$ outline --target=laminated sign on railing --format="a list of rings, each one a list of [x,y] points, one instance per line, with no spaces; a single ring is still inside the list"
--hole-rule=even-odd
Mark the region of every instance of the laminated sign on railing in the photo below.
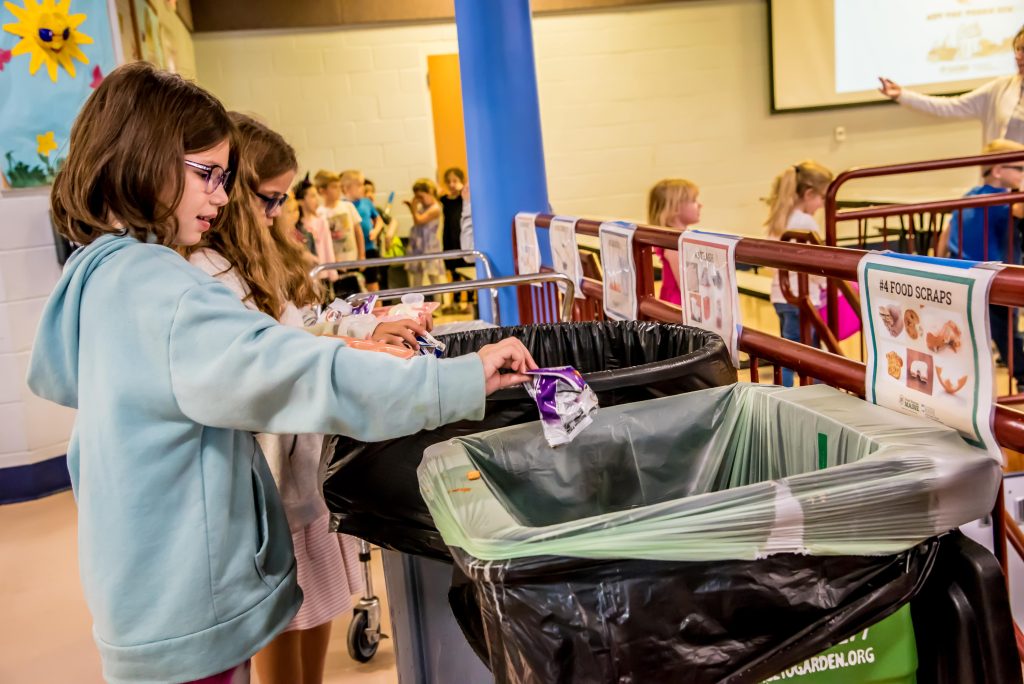
[[[634,260],[633,243],[636,224],[623,221],[601,223],[599,230],[601,264],[603,272],[603,299],[605,315],[616,320],[636,320],[638,315],[636,281],[636,265]]]
[[[536,213],[519,212],[515,218],[515,231],[518,273],[521,275],[539,273],[541,265],[541,255],[536,230]]]
[[[928,417],[958,430],[968,443],[1001,454],[992,429],[994,395],[988,293],[998,265],[919,256],[868,253],[860,262],[859,273],[867,354],[866,397],[869,401],[906,413]]]
[[[739,355],[738,344],[741,327],[739,311],[735,261],[735,248],[739,237],[696,231],[680,233],[678,252],[680,277],[682,284],[684,323],[714,332],[723,338],[729,348],[735,366],[739,368]],[[669,268],[669,264],[663,264],[663,269]]]
[[[583,271],[579,250],[576,239],[576,227],[577,217],[556,216],[551,219],[549,227],[549,236],[554,270],[570,277],[576,285],[576,298],[582,299],[586,296],[582,293]]]

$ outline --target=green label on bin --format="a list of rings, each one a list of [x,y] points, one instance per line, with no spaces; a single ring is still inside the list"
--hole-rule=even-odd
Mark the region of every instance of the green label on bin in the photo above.
[[[766,682],[793,681],[803,684],[849,684],[854,681],[860,684],[912,684],[916,682],[917,654],[909,605],[901,608],[894,614],[835,646],[766,680]]]
[[[818,433],[818,469],[821,470],[828,467],[828,458],[827,435],[823,433]]]

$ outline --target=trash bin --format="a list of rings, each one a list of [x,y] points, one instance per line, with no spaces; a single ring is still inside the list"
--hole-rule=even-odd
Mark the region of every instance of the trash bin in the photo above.
[[[403,554],[385,554],[384,560],[399,677],[401,684],[468,682],[484,684],[480,644],[468,644],[448,607],[452,558],[421,497],[416,471],[426,447],[455,437],[537,420],[538,408],[523,388],[510,388],[489,396],[483,421],[463,421],[404,438],[369,444],[341,437],[328,471],[323,490],[335,528]],[[464,355],[510,335],[521,339],[541,366],[572,365],[582,372],[604,407],[734,383],[736,376],[727,348],[717,335],[687,326],[633,321],[553,324],[473,330],[442,336],[447,356]]]
[[[511,335],[522,340],[541,367],[569,365],[578,368],[598,396],[601,406],[610,406],[733,383],[737,378],[727,349],[718,335],[687,326],[633,321],[553,324],[484,329],[441,336],[448,357],[464,355]],[[403,438],[368,444],[342,436],[326,472],[324,495],[336,529],[386,548],[452,562],[420,495],[415,471],[427,446],[455,437],[538,419],[537,406],[521,386],[500,391],[489,397],[483,421],[462,421]]]
[[[486,649],[495,681],[507,684],[646,681],[729,682],[761,682],[892,614],[920,591],[952,535],[934,538],[990,510],[1001,478],[1000,464],[985,452],[966,445],[956,432],[939,424],[874,406],[825,385],[785,388],[741,384],[599,410],[592,425],[567,446],[551,449],[536,422],[435,444],[426,451],[418,473],[424,499],[465,580],[454,585],[450,596],[458,619],[476,649]],[[1008,612],[981,616],[1004,641],[1014,650]],[[467,481],[468,470],[480,470],[482,479]]]

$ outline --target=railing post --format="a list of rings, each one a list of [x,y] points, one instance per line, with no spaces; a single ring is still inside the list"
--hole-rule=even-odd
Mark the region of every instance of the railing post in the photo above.
[[[632,245],[634,263],[636,267],[636,290],[638,309],[637,320],[643,320],[645,315],[641,313],[641,303],[647,299],[655,299],[655,294],[653,270],[652,246],[640,244],[634,237]]]

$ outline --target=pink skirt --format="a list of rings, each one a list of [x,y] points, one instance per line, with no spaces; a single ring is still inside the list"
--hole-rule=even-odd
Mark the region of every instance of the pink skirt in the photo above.
[[[250,684],[250,660],[246,662],[232,668],[227,671],[214,675],[190,682],[184,684]]]
[[[325,512],[321,517],[303,528],[292,533],[292,537],[298,572],[298,583],[304,594],[303,604],[285,631],[310,629],[331,621],[337,616],[351,608],[351,595],[363,592],[363,583],[358,558],[358,543],[353,537],[329,532],[329,513]]]

